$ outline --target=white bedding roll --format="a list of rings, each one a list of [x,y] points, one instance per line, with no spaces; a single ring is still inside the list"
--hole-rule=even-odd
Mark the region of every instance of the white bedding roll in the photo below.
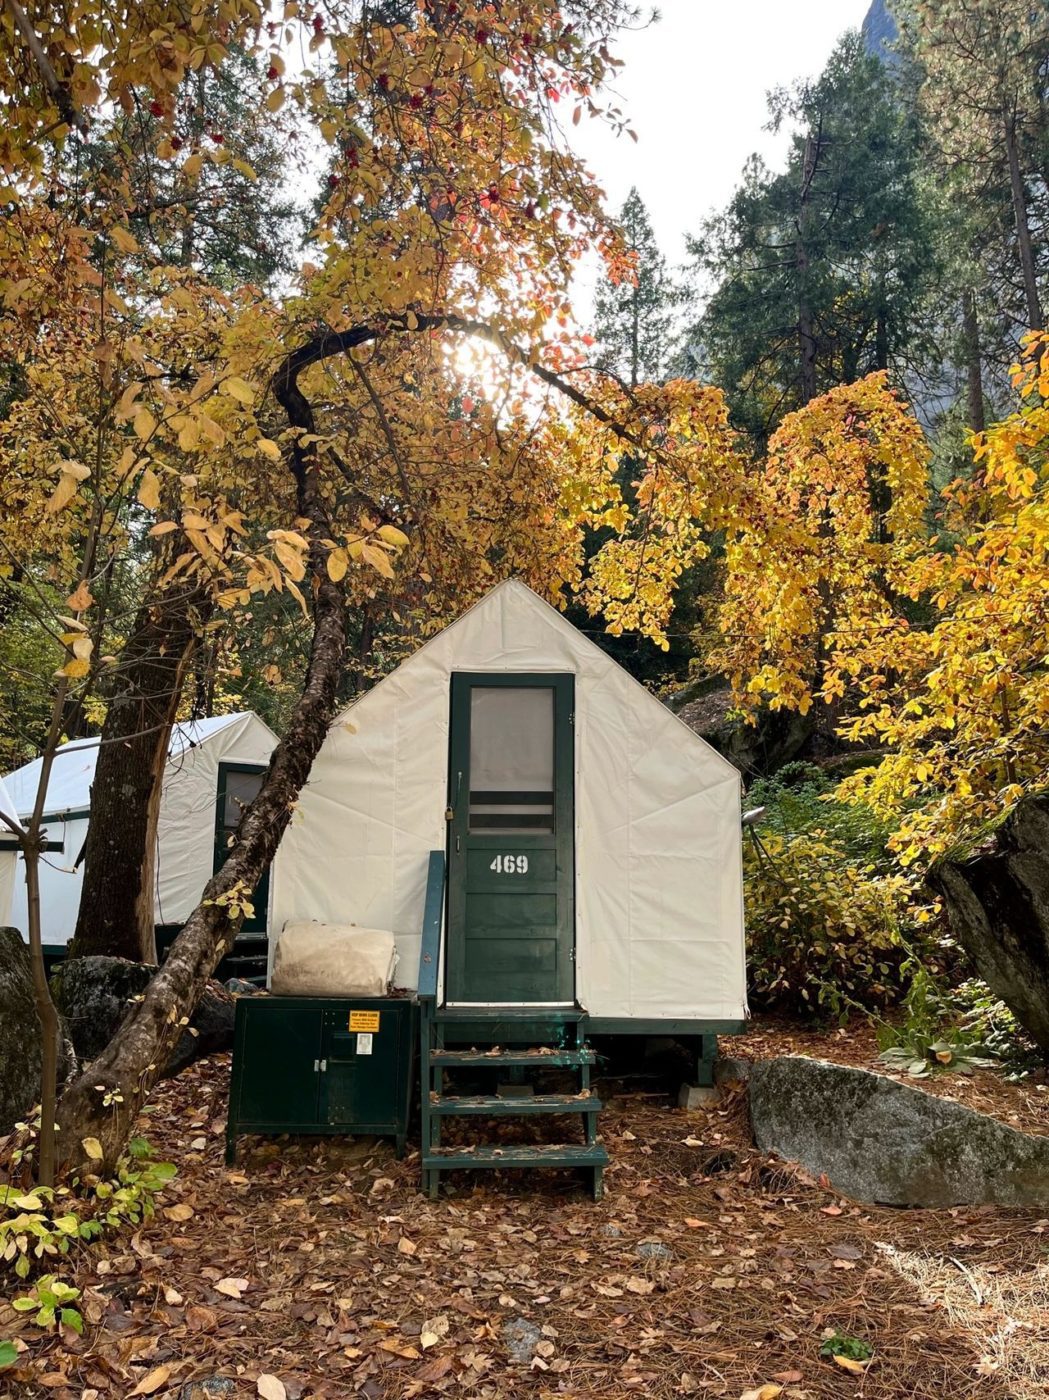
[[[389,989],[397,959],[393,932],[344,924],[328,924],[315,921],[288,921],[279,936],[275,952],[270,990],[275,994],[306,996],[384,996]]]

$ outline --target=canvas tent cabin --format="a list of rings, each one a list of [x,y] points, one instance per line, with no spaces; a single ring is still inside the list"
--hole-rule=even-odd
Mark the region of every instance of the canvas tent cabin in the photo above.
[[[176,724],[173,730],[163,782],[158,823],[154,908],[159,943],[178,929],[192,911],[248,801],[253,797],[278,739],[256,714],[244,712]],[[60,954],[75,930],[83,876],[82,858],[91,810],[91,790],[99,748],[98,738],[73,741],[57,749],[43,813],[50,845],[40,866],[42,941],[52,957]],[[35,801],[42,761],[38,758],[5,778],[10,798],[19,815],[28,817]],[[12,922],[26,934],[26,899],[20,859]],[[258,891],[255,919],[244,926],[245,934],[266,937],[266,890]]]
[[[554,609],[516,579],[502,583],[336,718],[315,763],[272,867],[271,929],[303,919],[391,930],[397,939],[397,985],[415,988],[430,851],[445,850],[448,863],[440,990],[449,1006],[572,1006],[586,1009],[592,1031],[735,1029],[746,1015],[740,824],[740,773]]]
[[[688,1035],[710,1044],[714,1033],[739,1030],[746,1015],[741,856],[741,785],[738,771],[564,618],[519,581],[504,581],[336,718],[314,763],[272,867],[270,959],[286,925],[308,921],[392,932],[398,955],[396,985],[419,991],[424,1185],[435,1193],[440,1173],[452,1167],[571,1165],[593,1169],[595,1192],[607,1157],[596,1135],[597,1100],[589,1091],[590,1035]],[[471,1146],[466,1153],[440,1146],[443,1115],[539,1111],[584,1116],[584,1142],[522,1149],[519,1160],[502,1147]],[[557,1066],[580,1074],[572,1094],[542,1094],[529,1102],[449,1092],[445,1079],[469,1064],[507,1073]],[[342,1075],[342,1057],[355,1053],[343,1023],[341,1036],[320,1040],[311,1063]],[[329,1001],[325,1014],[338,1030],[340,1011]]]
[[[0,820],[0,927],[10,925],[17,874],[18,860],[18,850],[14,834],[4,822]],[[17,822],[18,815],[2,778],[0,778],[0,815]]]

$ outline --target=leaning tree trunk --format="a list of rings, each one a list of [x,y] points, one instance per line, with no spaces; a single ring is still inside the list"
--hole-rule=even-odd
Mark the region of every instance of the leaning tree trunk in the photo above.
[[[282,739],[275,749],[258,794],[240,824],[237,841],[220,870],[206,886],[200,902],[173,943],[166,960],[107,1047],[64,1092],[58,1106],[58,1158],[64,1169],[82,1173],[112,1170],[127,1141],[137,1115],[215,966],[230,946],[242,921],[240,900],[252,892],[272,860],[334,713],[346,642],[346,611],[342,588],[327,577],[325,540],[331,531],[317,485],[316,426],[311,406],[296,382],[303,363],[292,354],[273,378],[273,389],[292,426],[304,430],[307,446],[296,440],[291,449],[291,468],[297,484],[299,514],[309,519],[310,557],[314,634],[304,687]],[[82,1144],[92,1137],[102,1145],[103,1161],[92,1160]]]
[[[953,934],[993,992],[1007,1005],[1043,1051],[1049,1055],[1049,796],[1041,795],[1022,799],[986,844],[964,858],[945,858],[933,866],[927,883],[944,898]]]
[[[157,830],[164,769],[184,678],[207,604],[203,590],[195,590],[183,581],[142,606],[120,659],[119,686],[112,695],[105,720],[91,794],[91,816],[84,856],[84,877],[75,935],[68,956],[111,955],[155,964],[154,893]]]

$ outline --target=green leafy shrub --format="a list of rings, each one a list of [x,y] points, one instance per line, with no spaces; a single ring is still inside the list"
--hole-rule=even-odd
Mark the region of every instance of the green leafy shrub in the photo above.
[[[851,1009],[885,1008],[900,999],[904,985],[901,971],[906,955],[899,929],[910,919],[911,883],[901,875],[886,874],[851,861],[841,845],[813,832],[791,837],[769,837],[746,843],[744,861],[748,961],[752,1001],[757,1007],[798,1014],[845,1017]]]
[[[746,805],[751,808],[762,806],[767,809],[761,823],[761,833],[787,839],[804,834],[818,836],[837,848],[849,862],[863,866],[871,865],[888,872],[894,863],[886,850],[892,827],[861,803],[843,803],[834,796],[839,781],[811,762],[796,761],[784,765],[772,777],[755,781],[747,791]]]
[[[28,1191],[13,1185],[0,1185],[0,1267],[11,1268],[19,1278],[28,1278],[34,1268],[42,1267],[68,1254],[73,1245],[93,1240],[105,1232],[139,1224],[154,1212],[154,1198],[177,1173],[174,1164],[154,1160],[147,1140],[138,1137],[129,1144],[129,1153],[119,1162],[115,1178],[76,1190],[74,1186],[52,1189],[39,1186]],[[26,1155],[21,1149],[15,1155],[20,1162]]]

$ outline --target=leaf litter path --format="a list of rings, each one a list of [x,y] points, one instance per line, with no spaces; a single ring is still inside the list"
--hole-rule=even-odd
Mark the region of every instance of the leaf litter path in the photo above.
[[[84,1337],[38,1342],[23,1318],[0,1303],[0,1333],[30,1342],[11,1394],[88,1400],[144,1394],[198,1400],[219,1396],[404,1398],[453,1395],[464,1400],[515,1397],[741,1396],[749,1391],[794,1400],[844,1396],[1003,1400],[1018,1393],[988,1357],[973,1319],[892,1263],[892,1252],[956,1275],[1029,1277],[1046,1258],[1049,1224],[1032,1213],[987,1209],[932,1212],[860,1208],[750,1146],[744,1104],[737,1095],[700,1114],[668,1108],[650,1093],[611,1096],[601,1124],[611,1158],[605,1201],[595,1205],[567,1175],[453,1176],[451,1192],[433,1203],[418,1193],[418,1159],[396,1162],[388,1147],[323,1139],[247,1141],[236,1169],[221,1161],[229,1059],[219,1055],[160,1087],[142,1127],[159,1152],[181,1168],[158,1211],[139,1231],[84,1251],[75,1270],[87,1319]],[[875,1354],[859,1377],[818,1356],[827,1329],[868,1341]],[[218,1376],[228,1380],[206,1390],[192,1385]]]

